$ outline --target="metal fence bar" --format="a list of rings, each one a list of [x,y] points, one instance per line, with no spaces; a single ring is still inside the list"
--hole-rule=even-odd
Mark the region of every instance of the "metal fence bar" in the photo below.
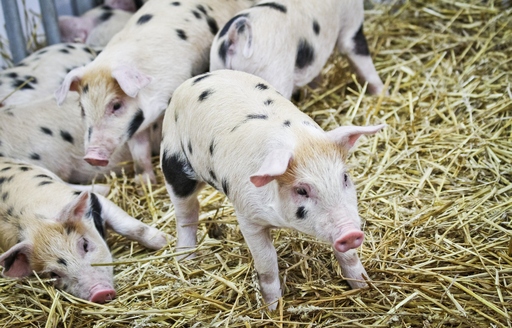
[[[26,57],[27,53],[26,46],[26,42],[23,31],[20,18],[18,9],[17,0],[1,0],[6,26],[6,31],[9,41],[12,59],[13,63],[16,64],[24,58]]]
[[[43,25],[45,32],[47,45],[57,44],[61,42],[60,38],[60,34],[58,24],[58,16],[55,4],[55,0],[39,0]]]

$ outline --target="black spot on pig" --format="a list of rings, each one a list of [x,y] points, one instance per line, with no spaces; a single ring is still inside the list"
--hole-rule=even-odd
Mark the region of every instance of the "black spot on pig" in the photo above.
[[[12,87],[16,89],[20,88],[21,90],[34,89],[31,84],[27,81],[19,79],[12,81]]]
[[[211,89],[206,89],[208,90],[203,91],[199,96],[198,100],[201,101],[203,101],[207,99],[213,92]]]
[[[220,38],[225,35],[234,21],[241,17],[248,17],[248,14],[241,14],[233,17],[224,25],[219,34],[219,38]]]
[[[7,215],[9,216],[13,216],[14,210],[14,208],[13,207],[9,207],[7,211]]]
[[[291,122],[289,120],[285,120],[287,121],[284,121],[283,126],[288,127],[292,126],[291,125]]]
[[[19,168],[20,170],[25,172],[31,170],[31,168],[26,166],[20,166]]]
[[[306,39],[301,38],[299,41],[295,65],[298,69],[302,69],[307,66],[311,65],[314,60],[315,55],[313,47],[310,44]]]
[[[193,153],[193,151],[192,146],[190,140],[188,143],[188,150],[191,156]]]
[[[211,156],[213,156],[215,145],[213,139],[209,147],[209,151]]]
[[[194,85],[198,83],[200,81],[210,76],[210,74],[206,74],[202,75],[198,77],[193,80],[192,85]]]
[[[319,35],[320,31],[320,27],[319,23],[315,20],[313,22],[313,30],[316,35]]]
[[[7,76],[13,79],[17,78],[18,76],[19,75],[15,72],[10,72],[12,73],[8,73]]]
[[[297,218],[302,219],[304,219],[307,213],[307,211],[304,206],[301,206],[297,209],[296,214]]]
[[[208,26],[209,26],[210,32],[214,35],[216,35],[218,31],[219,30],[218,25],[215,19],[209,16],[206,17],[206,18]]]
[[[202,18],[201,17],[200,13],[194,10],[192,10],[193,15],[198,19]]]
[[[60,257],[57,261],[57,263],[63,265],[63,266],[67,266],[67,263],[65,259],[61,258]]]
[[[268,7],[279,11],[286,14],[287,10],[286,6],[283,5],[275,2],[269,2],[267,3],[260,4],[253,6],[256,7]]]
[[[63,140],[64,140],[72,144],[74,143],[74,140],[70,133],[66,131],[61,130],[60,133],[61,136]]]
[[[261,119],[265,120],[268,119],[268,116],[263,114],[251,114],[247,115],[247,117],[248,121],[250,119]]]
[[[4,192],[2,195],[2,198],[3,202],[6,202],[9,196],[9,193],[8,192]]]
[[[54,182],[52,181],[43,181],[39,183],[38,186],[42,186],[44,185],[51,184]]]
[[[187,36],[183,30],[179,29],[176,30],[178,37],[179,37],[183,40],[187,40]]]
[[[266,85],[262,83],[258,83],[256,86],[256,89],[262,90],[266,90],[270,88]]]
[[[60,49],[59,52],[66,54],[69,54],[70,53],[68,49],[62,48],[64,49]]]
[[[139,108],[137,112],[132,119],[129,125],[128,130],[128,138],[131,138],[135,133],[144,121],[144,115],[143,111]]]
[[[73,49],[74,51],[75,47],[76,46],[69,44],[68,45],[67,43],[66,48],[71,49]]]
[[[229,196],[229,185],[226,179],[223,179],[222,182],[222,187],[223,193],[227,196]]]
[[[363,32],[363,26],[362,23],[360,27],[354,36],[353,38],[354,44],[354,52],[359,55],[365,56],[369,56],[370,54],[366,39]]]
[[[53,135],[53,131],[52,133],[51,129],[44,127],[42,127],[40,128],[42,132],[48,135],[52,136]]]
[[[179,197],[183,198],[191,195],[195,190],[198,184],[197,180],[190,179],[186,172],[192,171],[189,163],[185,160],[180,158],[179,154],[168,154],[167,150],[164,150],[162,161],[162,169],[166,182],[171,186],[174,193]]]
[[[30,156],[31,159],[36,160],[40,160],[41,158],[39,154],[35,153],[31,153]]]
[[[205,9],[202,5],[197,5],[196,8],[205,15],[207,15],[207,13]]]
[[[102,216],[102,206],[98,198],[94,193],[90,193],[90,206],[89,210],[87,214],[88,217],[92,217],[93,220],[96,228],[100,235],[104,238],[105,238],[105,234]]]
[[[81,191],[74,191],[73,194],[77,196],[81,194]]]
[[[101,9],[106,10],[112,10],[112,7],[108,5],[103,5],[102,4]]]
[[[219,57],[220,57],[224,64],[226,64],[226,61],[227,51],[230,45],[228,41],[224,41],[226,42],[221,42],[219,46],[218,53]]]
[[[136,24],[141,25],[146,23],[152,19],[153,15],[149,14],[144,14],[146,15],[142,15],[137,21]]]
[[[53,179],[49,176],[45,174],[39,174],[34,177],[36,178],[51,179],[49,180]]]
[[[171,5],[176,6],[180,6],[181,3],[179,2],[172,2]]]
[[[217,178],[213,170],[211,168],[209,171],[209,174],[211,178],[213,181],[217,181]]]
[[[92,131],[92,127],[89,127],[88,130],[88,139],[90,142]]]
[[[87,94],[89,90],[89,88],[88,84],[84,84],[86,85],[82,88],[82,94]]]
[[[109,11],[106,12],[104,12],[101,16],[100,14],[99,21],[104,22],[108,20],[113,16],[113,12]]]
[[[176,110],[174,113],[175,122],[179,121],[178,120],[178,113]]]
[[[268,106],[272,104],[274,101],[271,99],[266,99],[268,100],[264,101],[264,105]]]
[[[5,180],[6,182],[6,178],[4,177],[0,177],[0,185],[4,183]]]
[[[12,168],[10,167],[4,167],[4,168],[0,170],[0,172],[4,172],[9,170]]]
[[[91,54],[93,54],[91,49],[89,47],[85,46],[84,46],[83,50],[88,53]],[[96,53],[99,54],[99,53],[100,52]]]

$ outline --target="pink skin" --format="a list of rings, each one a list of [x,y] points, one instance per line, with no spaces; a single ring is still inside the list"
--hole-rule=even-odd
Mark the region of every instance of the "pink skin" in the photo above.
[[[91,295],[89,299],[89,301],[97,303],[104,303],[107,301],[113,300],[115,298],[116,294],[115,290],[109,287],[98,285],[94,286],[91,290]]]
[[[363,243],[364,237],[364,232],[354,228],[347,231],[334,241],[334,247],[337,251],[341,252],[345,252],[351,249],[354,249],[358,247]]]
[[[85,157],[84,158],[85,161],[94,166],[107,166],[109,162],[108,158],[109,158],[105,151],[99,148],[88,147]]]

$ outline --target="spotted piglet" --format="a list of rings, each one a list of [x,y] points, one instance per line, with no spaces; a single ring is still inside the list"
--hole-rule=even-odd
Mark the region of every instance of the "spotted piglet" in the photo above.
[[[15,66],[4,70],[0,72],[0,107],[9,105],[25,103],[35,100],[39,100],[43,97],[53,94],[60,85],[66,74],[76,67],[85,65],[93,60],[96,56],[98,50],[93,49],[86,45],[73,43],[63,43],[46,47],[28,56]]]
[[[53,96],[49,95],[41,100],[23,104],[7,106],[0,109],[0,156],[20,159],[45,168],[53,172],[66,182],[77,183],[91,183],[94,179],[98,180],[112,171],[120,173],[123,168],[130,172],[130,166],[121,164],[132,159],[128,148],[126,144],[120,147],[112,156],[109,165],[102,167],[92,166],[83,160],[85,153],[84,142],[87,138],[88,132],[85,128],[78,100],[78,94],[74,91],[59,108]],[[160,137],[156,140],[160,141]]]
[[[289,228],[313,235],[333,246],[335,255],[350,286],[356,288],[367,286],[362,277],[367,275],[355,251],[362,243],[364,238],[358,213],[355,187],[349,176],[346,161],[349,151],[362,134],[374,134],[385,126],[342,126],[326,133],[309,117],[294,106],[261,78],[240,71],[220,70],[188,80],[176,90],[165,115],[161,148],[161,165],[167,189],[175,209],[177,225],[177,251],[183,251],[195,248],[199,208],[197,197],[205,182],[227,195],[235,209],[241,231],[253,256],[264,300],[269,304],[269,309],[276,309],[276,301],[281,295],[276,252],[269,231],[273,228]]]
[[[92,165],[103,166],[108,164],[110,156],[119,146],[128,141],[135,163],[143,170],[142,181],[155,180],[149,149],[148,128],[161,117],[167,106],[174,90],[185,80],[208,69],[209,49],[214,36],[220,26],[239,10],[249,7],[255,1],[249,0],[202,0],[170,1],[150,0],[141,7],[129,21],[123,30],[116,34],[97,58],[87,66],[70,71],[56,95],[59,104],[63,102],[69,90],[80,92],[80,101],[84,109],[86,129],[91,132],[88,138],[89,145],[84,159]]]
[[[133,14],[124,10],[116,9],[106,5],[102,5],[85,12],[81,17],[69,16],[59,16],[59,28],[62,42],[73,42],[84,43],[94,47],[104,47],[116,33],[120,31],[126,24]]]
[[[31,275],[33,270],[41,276],[54,279],[56,287],[81,298],[94,302],[102,303],[115,297],[112,266],[92,266],[92,264],[111,263],[112,257],[105,241],[107,227],[128,238],[137,241],[150,249],[160,249],[167,244],[167,235],[154,228],[140,222],[102,196],[88,191],[79,191],[62,182],[59,178],[49,171],[33,165],[0,157],[0,192],[2,199],[0,203],[0,247],[4,252],[0,257],[0,264],[3,268],[3,276],[19,278]]]
[[[379,94],[383,89],[383,84],[373,64],[363,31],[364,12],[363,7],[363,0],[325,0],[320,2],[297,0],[281,0],[277,1],[263,1],[251,8],[240,12],[229,21],[217,34],[212,45],[210,57],[210,70],[225,69],[241,70],[264,78],[289,100],[295,87],[301,87],[312,81],[320,72],[336,45],[339,50],[346,55],[362,81],[367,81],[370,94]]]

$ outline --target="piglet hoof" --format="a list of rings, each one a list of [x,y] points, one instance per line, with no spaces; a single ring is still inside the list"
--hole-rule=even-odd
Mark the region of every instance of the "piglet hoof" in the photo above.
[[[148,232],[144,235],[148,236],[142,241],[138,241],[146,247],[154,250],[158,250],[161,249],[167,245],[171,242],[173,238],[172,236],[162,232],[155,228],[149,228]]]
[[[368,92],[372,95],[376,96],[380,96],[383,92],[384,94],[384,96],[389,96],[389,91],[384,89],[384,85],[381,83],[377,83],[379,84],[369,84],[368,87]]]
[[[368,287],[368,285],[362,276],[358,278],[361,280],[347,280],[347,281],[349,285],[352,289],[359,289],[363,288]]]
[[[279,299],[281,295],[280,283],[278,278],[274,281],[269,283],[263,282],[260,275],[260,282],[261,292],[264,300],[267,305],[269,311],[273,311],[277,309]]]

